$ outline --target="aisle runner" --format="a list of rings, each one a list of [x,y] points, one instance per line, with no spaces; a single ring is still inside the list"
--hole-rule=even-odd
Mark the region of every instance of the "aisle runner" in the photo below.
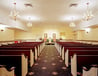
[[[30,71],[27,76],[71,76],[70,71],[67,67],[66,69],[64,62],[61,58],[54,45],[46,45],[39,57],[35,64],[34,65],[29,71]]]

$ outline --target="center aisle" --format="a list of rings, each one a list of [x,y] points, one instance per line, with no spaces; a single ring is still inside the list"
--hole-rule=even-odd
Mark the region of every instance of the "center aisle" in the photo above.
[[[44,49],[42,51],[38,59],[31,69],[30,68],[29,72],[27,76],[71,76],[70,71],[67,67],[66,69],[64,62],[60,56],[54,45],[46,45]]]

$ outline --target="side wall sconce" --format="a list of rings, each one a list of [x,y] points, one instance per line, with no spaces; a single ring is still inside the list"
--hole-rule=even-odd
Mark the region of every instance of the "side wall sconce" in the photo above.
[[[0,29],[0,31],[2,31],[3,33],[4,29]]]
[[[5,27],[0,27],[0,31],[2,32],[5,31]]]
[[[85,31],[87,33],[88,33],[92,30],[90,28],[86,28]]]

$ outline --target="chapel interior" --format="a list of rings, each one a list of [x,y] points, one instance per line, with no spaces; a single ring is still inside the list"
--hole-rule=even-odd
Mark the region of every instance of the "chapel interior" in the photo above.
[[[97,19],[98,15],[98,1],[96,0],[0,0],[0,76],[98,76],[98,23]]]

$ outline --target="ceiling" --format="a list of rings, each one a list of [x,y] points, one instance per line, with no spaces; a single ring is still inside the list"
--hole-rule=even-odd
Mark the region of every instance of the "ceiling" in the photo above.
[[[62,24],[66,26],[69,26],[69,23],[72,22],[72,18],[73,16],[73,20],[76,25],[75,29],[80,29],[85,27],[97,25],[98,23],[98,10],[97,12],[98,8],[98,0],[16,0],[16,10],[19,12],[19,16],[18,14],[16,21],[11,19],[9,15],[10,15],[10,13],[13,9],[14,5],[13,7],[14,0],[0,0],[0,24],[7,25],[9,27],[13,28],[17,28],[21,29],[26,30],[28,29],[27,25],[26,25],[29,19],[30,16],[32,23],[33,24],[42,24],[42,25],[47,23],[50,24],[55,24],[59,25]],[[87,7],[86,3],[89,2],[89,5],[90,11],[91,9],[94,15],[94,18],[93,19],[88,21],[84,21],[82,20],[84,12],[85,14]]]

